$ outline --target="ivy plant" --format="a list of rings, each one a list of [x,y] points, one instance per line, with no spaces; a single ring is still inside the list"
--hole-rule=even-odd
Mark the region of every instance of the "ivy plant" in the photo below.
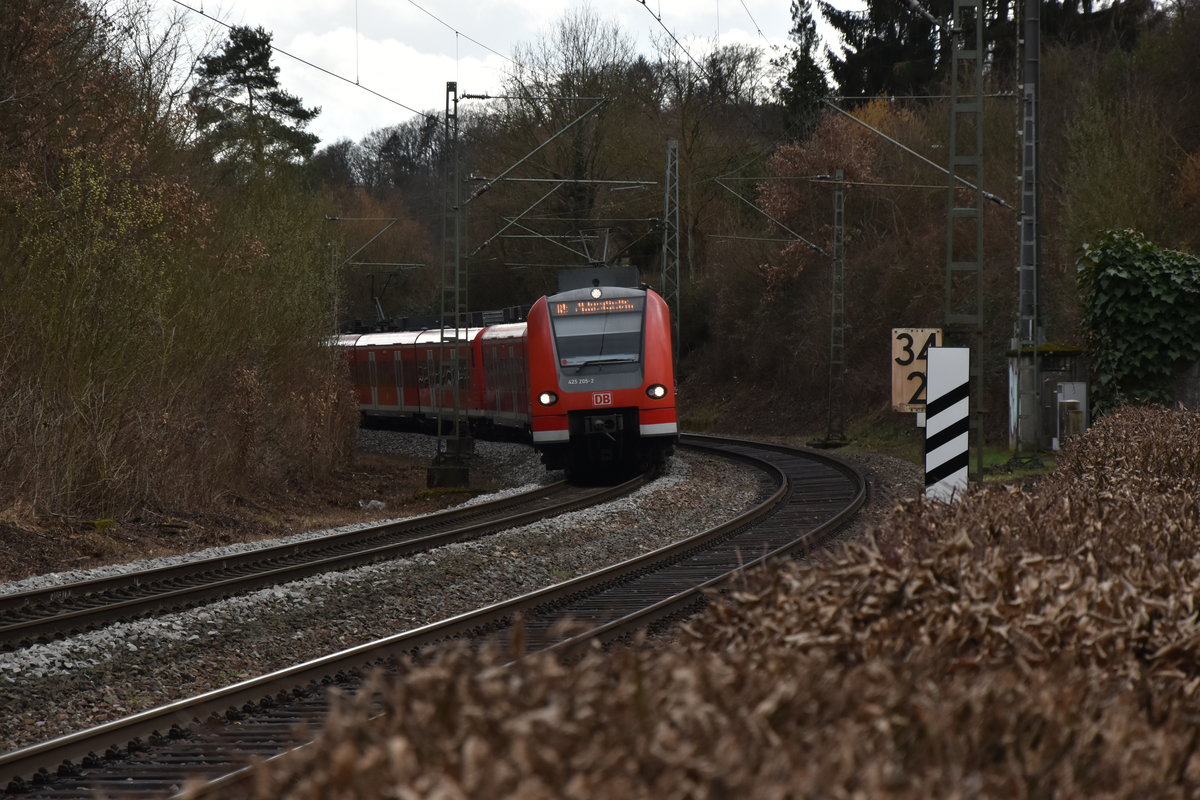
[[[1077,262],[1077,278],[1083,300],[1083,322],[1092,347],[1095,378],[1093,389],[1099,411],[1123,402],[1142,404],[1170,402],[1173,382],[1179,370],[1200,357],[1200,257],[1158,247],[1133,230],[1108,230],[1084,248]]]

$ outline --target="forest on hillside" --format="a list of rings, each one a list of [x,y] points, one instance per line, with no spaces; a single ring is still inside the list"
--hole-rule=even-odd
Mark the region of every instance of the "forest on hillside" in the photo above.
[[[888,407],[889,329],[942,325],[948,188],[945,165],[950,116],[946,38],[928,17],[947,19],[951,0],[924,4],[927,15],[892,0],[871,0],[861,15],[794,0],[790,51],[726,45],[696,55],[666,41],[654,58],[636,53],[629,36],[586,8],[568,13],[541,39],[516,45],[501,97],[432,110],[401,124],[320,148],[305,128],[317,112],[276,82],[269,30],[237,27],[202,42],[182,11],[168,24],[154,23],[149,1],[11,0],[0,6],[0,286],[5,302],[0,324],[0,508],[117,512],[142,505],[199,506],[253,492],[263,481],[313,482],[346,456],[354,415],[338,366],[323,344],[338,327],[390,325],[439,312],[445,275],[456,248],[468,275],[468,305],[475,310],[525,305],[555,286],[557,270],[599,262],[637,266],[648,284],[662,286],[667,142],[677,142],[681,402],[685,416],[732,428],[749,420],[806,434],[824,425],[829,375],[834,174],[843,174],[845,242],[846,412],[864,416]],[[1083,247],[1109,229],[1134,229],[1162,248],[1192,251],[1200,237],[1200,106],[1192,101],[1200,20],[1195,3],[1045,1],[1042,7],[1040,152],[1041,316],[1049,341],[1084,345],[1076,262]],[[983,188],[1006,202],[984,206],[985,371],[999,405],[1005,394],[1005,357],[1017,317],[1016,281],[1020,161],[1021,4],[986,0]],[[834,46],[815,35],[818,15],[841,33]]]

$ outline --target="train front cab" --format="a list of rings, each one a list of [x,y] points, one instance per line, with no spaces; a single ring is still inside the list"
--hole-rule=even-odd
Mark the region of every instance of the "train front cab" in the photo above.
[[[565,468],[574,477],[592,477],[643,469],[668,457],[677,439],[675,396],[668,307],[659,295],[649,290],[599,286],[569,291],[538,300],[528,314],[532,438],[549,469]]]

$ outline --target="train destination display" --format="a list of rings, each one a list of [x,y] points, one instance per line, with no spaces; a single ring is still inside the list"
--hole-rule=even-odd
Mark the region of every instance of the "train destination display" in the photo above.
[[[586,299],[563,301],[556,301],[550,304],[551,313],[555,316],[570,316],[630,312],[641,312],[644,307],[644,299],[640,297],[618,297],[620,298]]]

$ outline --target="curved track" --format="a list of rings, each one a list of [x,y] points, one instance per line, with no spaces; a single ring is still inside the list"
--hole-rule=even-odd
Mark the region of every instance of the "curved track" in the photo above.
[[[522,620],[524,648],[567,650],[593,639],[610,640],[656,622],[685,615],[703,606],[706,591],[739,572],[775,556],[818,546],[853,516],[866,499],[866,484],[856,471],[825,454],[732,440],[687,436],[682,444],[754,463],[765,471],[774,488],[764,502],[743,516],[697,536],[609,568],[516,599],[373,642],[69,736],[0,756],[0,777],[17,777],[9,787],[33,798],[89,796],[97,790],[115,794],[170,795],[190,775],[226,783],[241,779],[250,756],[268,757],[293,745],[297,722],[316,726],[325,710],[325,686],[355,687],[361,674],[380,665],[406,661],[416,651],[452,637],[501,638]],[[565,637],[556,633],[562,620],[573,619],[575,634]]]

